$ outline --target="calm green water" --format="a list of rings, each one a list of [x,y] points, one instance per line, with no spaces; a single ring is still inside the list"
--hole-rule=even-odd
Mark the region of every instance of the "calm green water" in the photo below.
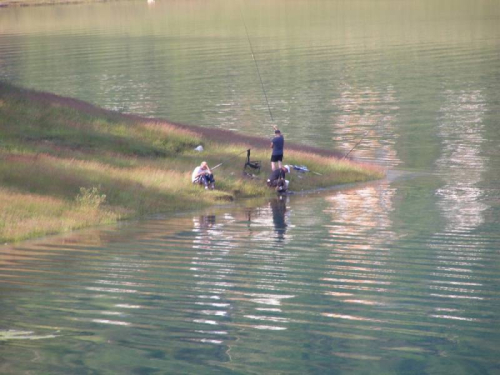
[[[496,1],[228,1],[162,1],[151,6],[142,1],[0,10],[0,78],[24,86],[80,98],[108,108],[189,123],[269,136],[271,122],[242,22],[243,13],[275,120],[288,140],[347,151],[367,132],[353,156],[389,167],[412,170],[411,174],[391,172],[386,181],[306,196],[293,196],[285,201],[274,200],[252,208],[236,206],[138,222],[0,248],[0,374],[208,374],[212,373],[275,374],[500,374],[500,33],[500,3]]]

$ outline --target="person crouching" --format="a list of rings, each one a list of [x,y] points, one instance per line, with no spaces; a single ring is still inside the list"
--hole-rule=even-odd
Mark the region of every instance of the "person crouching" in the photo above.
[[[287,190],[288,189],[289,181],[285,179],[287,173],[290,173],[290,166],[286,165],[280,168],[273,170],[270,175],[267,181],[267,185],[270,187],[274,187],[278,192],[283,192]]]
[[[195,168],[192,174],[192,183],[197,184],[204,185],[206,189],[215,189],[215,180],[213,175],[207,163],[204,160],[199,166]]]

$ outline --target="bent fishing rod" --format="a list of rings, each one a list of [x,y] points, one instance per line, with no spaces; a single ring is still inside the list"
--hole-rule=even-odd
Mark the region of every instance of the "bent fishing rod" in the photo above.
[[[252,57],[255,64],[256,68],[264,95],[270,116],[273,123],[274,123],[274,120],[270,106],[265,88],[263,82],[259,68],[257,61],[255,57],[252,44],[249,35],[247,26],[243,15],[242,6],[240,6],[240,12],[246,33],[247,39],[249,44]],[[276,129],[275,125],[272,126]]]

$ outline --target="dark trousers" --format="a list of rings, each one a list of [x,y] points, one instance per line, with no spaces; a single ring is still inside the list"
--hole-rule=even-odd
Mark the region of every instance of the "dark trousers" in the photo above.
[[[268,186],[271,187],[275,187],[280,190],[285,190],[286,188],[286,186],[285,179],[277,179],[275,180],[269,180],[268,182]]]
[[[215,182],[213,174],[205,174],[201,175],[199,180],[200,184],[204,184],[206,186]]]

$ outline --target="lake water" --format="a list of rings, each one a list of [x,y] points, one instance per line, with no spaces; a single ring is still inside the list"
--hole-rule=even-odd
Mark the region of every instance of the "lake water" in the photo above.
[[[348,151],[365,135],[352,154],[355,158],[384,165],[391,171],[385,181],[256,204],[248,203],[133,222],[0,248],[0,374],[212,374],[500,374],[500,2],[483,0],[401,1],[301,1],[162,1],[151,6],[142,1],[27,8],[0,8],[0,78],[19,85],[83,99],[111,109],[269,137],[272,122],[245,33],[245,22],[275,122],[289,141]]]

